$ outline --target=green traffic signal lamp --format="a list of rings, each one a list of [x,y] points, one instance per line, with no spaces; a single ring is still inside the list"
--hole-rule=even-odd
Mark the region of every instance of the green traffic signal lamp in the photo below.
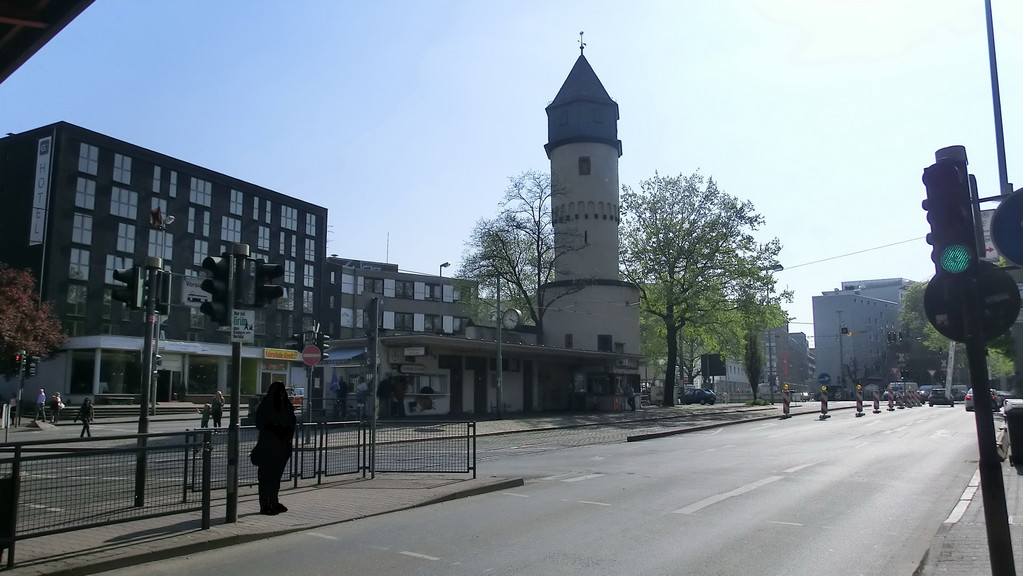
[[[972,177],[966,172],[965,155],[962,160],[943,159],[924,170],[923,179],[927,196],[922,205],[927,212],[927,219],[932,229],[925,239],[933,246],[932,253],[936,274],[949,274],[958,275],[974,269],[978,260],[976,227],[971,183]]]
[[[953,244],[943,248],[939,260],[939,264],[942,270],[950,273],[957,274],[966,271],[972,263],[973,257],[969,250],[966,246],[959,244]]]

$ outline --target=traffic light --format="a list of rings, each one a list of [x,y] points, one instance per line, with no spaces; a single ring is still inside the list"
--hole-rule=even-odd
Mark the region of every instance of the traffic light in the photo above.
[[[231,255],[225,253],[220,257],[209,256],[203,260],[202,267],[211,272],[211,276],[204,280],[200,286],[203,291],[208,292],[211,296],[210,300],[201,304],[200,311],[213,321],[221,325],[229,325],[231,321],[232,299],[232,293],[233,259]]]
[[[157,291],[155,303],[155,309],[158,314],[165,315],[169,314],[169,309],[171,297],[171,282],[172,276],[170,272],[163,270],[159,270],[156,277],[157,281]]]
[[[931,231],[925,239],[933,246],[932,256],[937,274],[961,274],[975,269],[978,258],[973,201],[971,193],[970,178],[963,163],[944,159],[924,170],[923,181],[926,188],[927,199],[922,204],[927,213],[927,218],[931,226]]]
[[[897,338],[899,342],[902,342],[904,337],[902,331],[898,331]]]
[[[23,374],[24,362],[26,355],[25,351],[20,351],[14,355],[15,370],[16,372],[15,376],[19,377]]]
[[[900,380],[903,381],[907,380],[908,376],[908,370],[904,369],[903,368],[900,372]]]
[[[304,333],[294,333],[289,343],[289,347],[299,351],[303,350],[305,346],[305,342]]]
[[[112,297],[116,300],[123,302],[128,309],[137,310],[142,308],[144,303],[145,271],[142,267],[136,266],[126,269],[114,270],[112,274],[114,280],[126,284],[126,286],[116,287],[112,290]]]
[[[26,377],[34,377],[37,372],[37,368],[39,360],[39,357],[34,355],[30,355],[25,358],[26,366]]]
[[[330,338],[330,336],[322,333],[316,333],[316,346],[320,349],[321,353],[321,361],[329,359],[328,349],[329,351],[330,346],[327,342]]]
[[[257,308],[261,308],[265,307],[274,300],[284,295],[284,288],[273,283],[274,280],[284,275],[284,268],[279,264],[271,264],[262,259],[254,261],[254,299],[252,305]]]

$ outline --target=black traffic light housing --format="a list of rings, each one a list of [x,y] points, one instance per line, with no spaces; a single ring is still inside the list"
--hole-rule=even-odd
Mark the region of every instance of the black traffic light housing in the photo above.
[[[291,340],[289,343],[289,347],[298,351],[302,351],[305,346],[305,337],[304,333],[294,333],[291,338]]]
[[[925,239],[933,246],[931,257],[935,264],[935,270],[937,275],[964,275],[976,269],[978,259],[974,207],[969,175],[966,170],[965,162],[943,159],[924,170],[923,181],[926,188],[927,199],[922,203],[932,230]]]
[[[233,306],[232,298],[233,288],[233,257],[229,254],[225,253],[220,257],[209,256],[203,260],[202,267],[210,272],[211,276],[204,280],[201,285],[201,289],[211,295],[211,299],[201,305],[200,311],[213,321],[221,325],[229,325],[231,321],[231,314]]]
[[[125,284],[125,286],[115,287],[111,293],[113,299],[123,302],[128,309],[137,310],[142,308],[144,303],[145,271],[141,266],[134,266],[131,268],[114,270],[112,274],[114,280]]]
[[[26,372],[26,377],[32,377],[36,376],[39,359],[39,357],[34,355],[28,355],[25,360]]]
[[[330,338],[330,336],[322,333],[316,333],[316,346],[320,349],[321,353],[321,361],[329,359],[328,351],[330,347],[329,343],[327,342]]]
[[[158,314],[165,315],[169,314],[169,309],[171,297],[171,286],[172,274],[164,270],[158,270],[156,278],[157,280],[157,291],[155,295],[155,310]]]
[[[254,300],[252,305],[257,308],[261,308],[265,307],[274,300],[284,296],[284,288],[273,283],[277,278],[284,276],[284,268],[279,264],[275,264],[269,263],[262,259],[254,261]]]

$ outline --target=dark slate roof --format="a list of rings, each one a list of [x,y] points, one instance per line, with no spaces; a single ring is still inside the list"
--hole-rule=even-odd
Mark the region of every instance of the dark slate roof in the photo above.
[[[549,108],[565,104],[577,99],[614,103],[584,56],[580,55],[554,100],[550,103]]]

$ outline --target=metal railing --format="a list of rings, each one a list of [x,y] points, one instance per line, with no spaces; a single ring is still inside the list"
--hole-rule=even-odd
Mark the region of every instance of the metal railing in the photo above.
[[[227,491],[227,429],[201,429],[181,432],[145,434],[144,450],[135,435],[32,441],[0,444],[0,553],[7,548],[7,568],[13,567],[15,543],[23,539],[179,513],[201,511],[201,529],[209,529],[212,492]],[[360,422],[302,423],[296,432],[290,464],[281,479],[297,487],[301,479],[322,483],[324,478],[343,475],[386,473],[470,473],[476,478],[475,422],[379,422],[374,430]],[[250,463],[248,455],[258,439],[255,427],[239,427],[239,486],[257,486],[257,468]],[[137,462],[143,449],[145,466],[143,499],[136,499]]]

